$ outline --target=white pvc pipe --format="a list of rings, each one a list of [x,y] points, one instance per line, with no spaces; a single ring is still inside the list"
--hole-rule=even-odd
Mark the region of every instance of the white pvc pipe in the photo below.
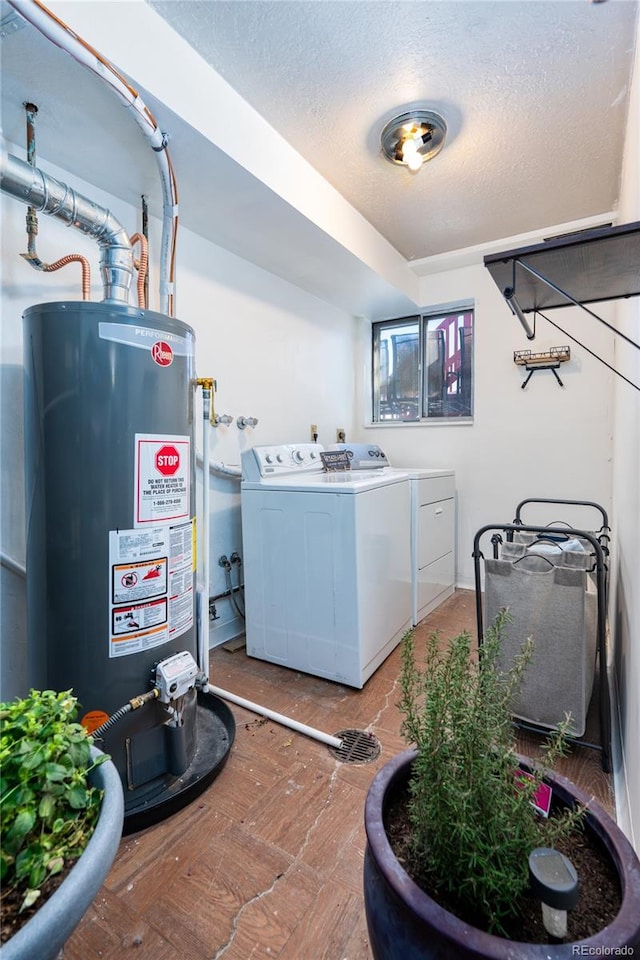
[[[203,461],[202,484],[203,488],[202,507],[202,585],[203,591],[201,617],[201,626],[199,638],[199,668],[209,681],[209,655],[208,632],[209,616],[208,612],[210,585],[209,581],[210,575],[210,478],[209,474],[210,452],[210,425],[211,403],[211,390],[203,388]]]
[[[0,561],[1,565],[13,573],[23,578],[26,578],[26,566],[20,563],[8,555],[3,552],[0,555]]]
[[[280,724],[337,749],[341,748],[344,743],[341,739],[323,732],[238,696],[208,683],[204,688],[205,691],[215,695],[261,715]]]

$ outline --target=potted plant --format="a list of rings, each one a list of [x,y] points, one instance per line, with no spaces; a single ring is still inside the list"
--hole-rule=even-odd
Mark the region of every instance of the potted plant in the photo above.
[[[374,779],[367,796],[365,814],[367,841],[364,870],[364,899],[371,946],[374,960],[422,960],[426,958],[500,958],[504,960],[558,960],[579,955],[624,955],[640,945],[640,862],[626,838],[605,811],[567,780],[517,756],[509,706],[532,653],[530,642],[506,675],[497,666],[501,631],[507,615],[503,610],[485,637],[479,662],[473,657],[469,633],[460,634],[444,646],[435,633],[428,639],[424,663],[417,665],[412,630],[403,638],[400,707],[403,717],[402,733],[413,746],[386,764]],[[602,929],[573,937],[570,913],[568,936],[560,941],[543,932],[537,943],[521,934],[520,905],[533,899],[529,891],[529,855],[534,848],[559,847],[570,856],[588,841],[602,847],[606,864],[619,888],[619,902]],[[552,816],[545,818],[536,813],[532,802],[548,787],[552,788]],[[554,736],[545,758],[547,766],[564,750],[563,730]]]
[[[2,960],[54,960],[100,888],[112,864],[122,833],[124,805],[120,776],[110,758],[94,747],[91,737],[75,720],[78,702],[71,692],[31,691],[26,698],[0,704],[0,790],[2,841],[1,864],[2,894]]]

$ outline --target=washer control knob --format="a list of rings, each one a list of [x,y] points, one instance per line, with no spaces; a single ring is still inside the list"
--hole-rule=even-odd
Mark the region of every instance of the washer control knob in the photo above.
[[[311,451],[310,454],[310,459],[313,460],[317,458],[317,455],[315,451]]]
[[[299,450],[294,450],[293,454],[293,458],[296,463],[302,463],[304,459],[304,453]]]
[[[276,458],[276,459],[278,463],[282,463],[283,462],[283,458],[282,454],[278,454]]]
[[[273,463],[273,459],[274,459],[272,454],[267,454],[265,460],[266,458],[266,462],[269,464]]]

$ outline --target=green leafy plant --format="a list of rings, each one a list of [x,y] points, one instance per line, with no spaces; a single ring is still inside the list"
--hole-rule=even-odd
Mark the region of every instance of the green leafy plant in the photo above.
[[[87,777],[92,768],[108,758],[104,754],[94,763],[90,757],[91,737],[75,719],[78,707],[76,698],[69,691],[61,693],[31,690],[28,697],[0,704],[0,792],[2,845],[0,869],[4,897],[19,895],[22,899],[20,911],[30,907],[39,899],[43,882],[59,873],[83,852],[90,838],[99,814],[102,791],[90,786]]]
[[[515,736],[509,708],[533,653],[533,641],[527,640],[508,673],[497,667],[502,631],[509,614],[502,610],[484,637],[479,664],[472,654],[470,633],[464,632],[444,644],[436,632],[428,638],[423,664],[417,664],[413,630],[403,637],[400,709],[403,715],[402,733],[418,750],[412,768],[409,809],[413,852],[433,888],[445,891],[461,903],[469,903],[491,931],[502,932],[501,920],[515,914],[517,896],[528,887],[528,855],[536,846],[553,846],[560,836],[571,834],[581,819],[582,811],[568,811],[547,821],[536,814],[531,802],[543,779],[543,767],[535,766],[530,777],[519,777]],[[566,724],[550,736],[545,750],[544,765],[549,768],[566,749]]]

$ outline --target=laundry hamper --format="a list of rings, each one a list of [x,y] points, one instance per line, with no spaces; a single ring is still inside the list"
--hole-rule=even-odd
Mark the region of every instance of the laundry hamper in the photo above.
[[[515,718],[543,727],[554,728],[570,714],[569,734],[578,738],[584,734],[588,709],[593,689],[597,643],[597,599],[595,583],[589,571],[593,559],[578,540],[559,544],[516,534],[515,542],[502,542],[498,558],[485,560],[485,623],[492,623],[501,608],[507,608],[510,618],[504,626],[499,664],[507,670],[529,636],[533,638],[534,646],[532,658],[525,671],[523,683],[513,702],[512,711]]]
[[[527,637],[532,635],[535,647],[533,663],[529,664],[520,694],[513,706],[515,723],[522,728],[541,733],[558,725],[567,713],[571,714],[570,744],[600,751],[603,772],[611,773],[611,702],[608,671],[606,609],[608,566],[608,521],[602,508],[589,502],[548,500],[540,501],[526,500],[519,507],[526,503],[567,504],[596,507],[603,515],[603,528],[597,532],[571,527],[560,522],[539,526],[520,522],[486,524],[475,533],[473,549],[478,642],[481,650],[485,623],[493,620],[500,609],[507,607],[512,618],[505,631],[503,663],[508,666]],[[597,695],[585,734],[587,713],[594,684],[594,670]],[[482,548],[483,538],[490,536],[493,557],[487,560]],[[598,729],[591,722],[597,715]]]

